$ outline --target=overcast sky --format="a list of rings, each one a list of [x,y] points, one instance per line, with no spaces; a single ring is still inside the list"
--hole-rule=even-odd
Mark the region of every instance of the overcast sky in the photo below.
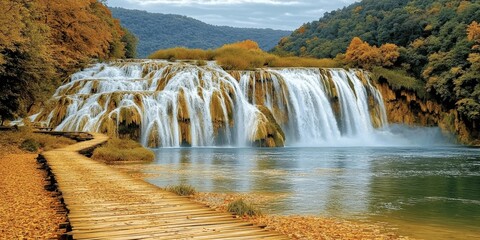
[[[304,23],[319,19],[325,12],[329,12],[348,5],[359,0],[107,0],[107,5],[113,7],[124,7],[122,8],[145,10],[151,12],[178,14],[192,17],[210,24],[239,27],[270,28],[274,29],[293,30],[299,27]]]

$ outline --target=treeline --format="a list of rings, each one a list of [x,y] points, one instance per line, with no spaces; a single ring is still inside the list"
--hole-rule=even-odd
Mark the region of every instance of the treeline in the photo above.
[[[298,29],[290,36],[282,39],[274,51],[278,54],[316,57],[320,58],[329,57],[340,59],[352,65],[373,69],[383,65],[382,73],[387,68],[394,72],[403,73],[417,79],[421,86],[415,88],[420,92],[426,92],[420,96],[438,101],[448,110],[458,110],[459,119],[464,122],[475,135],[479,136],[480,108],[480,55],[479,39],[480,1],[450,0],[385,0],[381,1],[365,0],[342,9],[325,14],[320,20],[305,24]],[[382,54],[377,47],[385,44],[393,44],[398,47],[398,55],[392,64],[382,64]]]
[[[72,72],[84,66],[93,58],[101,59],[135,57],[135,50],[136,38],[124,28],[121,27],[118,20],[112,18],[110,10],[100,2],[96,0],[0,0],[0,123],[6,120],[25,115],[36,103],[40,103],[47,99],[64,79]]]
[[[214,26],[189,17],[178,15],[170,14],[150,13],[145,11],[122,9],[124,8],[111,8],[114,17],[120,19],[123,25],[139,37],[138,52],[138,57],[146,57],[150,54],[159,49],[164,49],[176,47],[196,48],[205,49],[212,49],[220,47],[225,44],[250,39],[257,42],[262,50],[269,50],[273,48],[281,38],[290,34],[290,31],[286,31],[267,29],[243,28],[239,28],[223,26]]]

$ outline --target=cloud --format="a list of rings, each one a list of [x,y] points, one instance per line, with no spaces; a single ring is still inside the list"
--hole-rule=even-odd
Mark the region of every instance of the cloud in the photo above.
[[[122,7],[132,9],[137,9],[168,14],[178,14],[192,17],[210,24],[223,26],[244,27],[267,28],[287,30],[293,30],[305,23],[317,20],[326,12],[338,9],[348,5],[359,0],[107,0],[108,5],[114,7]]]

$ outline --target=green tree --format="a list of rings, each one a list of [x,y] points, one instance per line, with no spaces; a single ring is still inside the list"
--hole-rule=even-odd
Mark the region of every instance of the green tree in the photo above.
[[[137,54],[137,50],[138,38],[127,29],[126,28],[122,28],[122,30],[124,33],[121,40],[124,43],[125,47],[125,57],[128,58],[136,58]]]

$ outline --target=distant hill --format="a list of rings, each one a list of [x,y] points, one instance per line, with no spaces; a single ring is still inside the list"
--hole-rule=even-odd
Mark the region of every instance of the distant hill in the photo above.
[[[175,47],[179,46],[191,48],[199,48],[203,49],[218,48],[224,44],[249,39],[256,41],[263,50],[269,50],[273,48],[281,38],[290,34],[291,32],[287,31],[267,29],[243,28],[238,28],[223,26],[214,26],[189,17],[179,15],[169,14],[151,13],[144,11],[119,8],[110,8],[114,17],[120,19],[122,25],[135,34],[139,39],[137,50],[138,57],[145,57],[159,49]]]

